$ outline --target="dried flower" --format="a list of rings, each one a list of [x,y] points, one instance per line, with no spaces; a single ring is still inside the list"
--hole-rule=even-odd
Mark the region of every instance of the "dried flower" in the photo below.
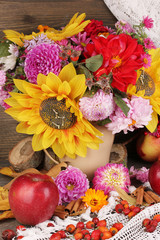
[[[123,164],[119,164],[109,163],[97,169],[94,174],[93,183],[93,188],[95,188],[97,190],[103,190],[105,194],[107,194],[111,191],[114,190],[114,186],[118,186],[126,191],[128,191],[128,188],[126,187],[130,186],[130,180],[128,168],[124,167],[124,165]]]
[[[147,182],[148,180],[149,169],[148,169],[145,167],[143,167],[139,169],[135,169],[134,166],[131,166],[130,171],[129,169],[130,175],[131,178],[135,177],[135,178],[143,183]]]
[[[25,60],[25,65],[24,70],[28,79],[31,83],[37,83],[37,77],[39,73],[41,73],[45,75],[48,75],[48,73],[52,72],[57,75],[58,75],[61,69],[61,59],[59,58],[60,48],[57,44],[48,44],[44,43],[39,45],[38,45],[28,52],[28,53]]]
[[[85,193],[89,187],[89,182],[86,176],[80,169],[70,166],[68,166],[66,170],[61,171],[57,177],[56,176],[55,182],[57,185],[59,192],[60,200],[63,202],[69,202],[73,200],[76,200],[85,194]]]
[[[84,201],[86,205],[90,207],[91,207],[91,212],[98,212],[103,206],[108,204],[107,200],[105,200],[109,197],[103,193],[105,192],[101,190],[96,190],[91,188],[86,191],[85,196],[82,197],[83,203]]]

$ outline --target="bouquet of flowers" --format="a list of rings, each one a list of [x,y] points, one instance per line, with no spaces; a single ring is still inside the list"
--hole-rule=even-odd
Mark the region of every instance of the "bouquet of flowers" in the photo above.
[[[15,119],[20,122],[16,127],[17,132],[33,135],[32,145],[35,151],[51,147],[57,156],[61,158],[66,155],[74,159],[76,155],[86,157],[87,147],[98,150],[99,144],[103,141],[98,137],[102,134],[96,129],[95,124],[103,125],[115,134],[121,131],[126,132],[145,127],[151,132],[156,131],[160,109],[160,49],[156,48],[151,39],[146,36],[145,28],[150,29],[153,25],[153,20],[147,16],[143,18],[139,25],[132,26],[123,21],[118,21],[115,25],[114,29],[104,26],[102,21],[94,20],[85,20],[85,14],[78,15],[77,12],[67,25],[59,30],[46,26],[38,25],[38,32],[33,32],[29,35],[25,35],[12,30],[4,30],[5,35],[0,44],[0,104],[6,109],[5,111]]]

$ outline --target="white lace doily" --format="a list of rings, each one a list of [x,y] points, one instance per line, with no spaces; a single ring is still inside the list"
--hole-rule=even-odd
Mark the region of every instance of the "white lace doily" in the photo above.
[[[143,17],[147,17],[147,16],[153,19],[154,21],[154,26],[151,30],[146,30],[147,35],[151,38],[154,43],[155,43],[156,47],[160,47],[160,1],[158,0],[109,0],[104,0],[107,6],[113,14],[117,19],[118,20],[124,20],[128,22],[129,24],[133,25],[139,23],[139,21],[143,20]]]

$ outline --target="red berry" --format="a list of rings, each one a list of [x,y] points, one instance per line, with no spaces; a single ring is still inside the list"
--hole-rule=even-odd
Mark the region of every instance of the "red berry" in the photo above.
[[[53,223],[49,223],[48,222],[47,227],[54,227],[54,224]]]
[[[82,232],[84,236],[88,234],[90,234],[88,230],[86,229],[84,229],[80,232]]]
[[[141,209],[140,207],[136,207],[132,210],[136,213],[138,213],[142,210]]]
[[[25,231],[27,229],[22,225],[20,225],[16,227],[16,230]]]
[[[148,225],[149,225],[151,220],[147,218],[143,220],[142,225],[146,227]]]
[[[59,230],[58,233],[60,234],[61,238],[66,238],[66,234],[64,230]]]
[[[99,222],[99,219],[96,217],[95,217],[91,220],[93,221],[95,225]]]
[[[90,229],[94,228],[95,225],[93,221],[88,221],[86,224],[86,228]]]
[[[152,225],[150,225],[150,224],[146,226],[146,230],[147,232],[151,232],[155,231],[156,227]]]
[[[2,234],[2,239],[7,240],[11,240],[14,236],[15,238],[16,234],[13,230],[9,229],[7,229],[3,231]]]
[[[130,213],[128,215],[129,218],[131,218],[137,214],[132,210],[131,212],[130,210]]]
[[[70,233],[73,233],[75,230],[75,226],[72,224],[70,224],[66,226],[66,231]]]
[[[98,221],[97,226],[101,227],[100,226],[106,227],[106,220],[105,219],[103,220],[99,220],[99,223]]]
[[[61,235],[57,232],[57,233],[52,234],[50,238],[48,239],[51,240],[60,240],[61,239]]]
[[[108,239],[112,237],[112,233],[110,231],[106,231],[106,232],[101,233],[101,239],[103,240],[104,239]]]
[[[116,212],[118,213],[122,213],[122,212],[124,208],[122,204],[117,204],[115,208]]]
[[[83,236],[82,232],[77,232],[79,233],[75,233],[74,236],[75,239],[78,240],[83,238]]]
[[[82,222],[78,222],[76,226],[78,228],[84,229],[84,223]]]
[[[132,211],[128,208],[124,208],[126,209],[123,209],[123,213],[126,215],[127,215]]]
[[[153,220],[157,220],[155,221],[160,222],[160,214],[156,214],[153,218]]]
[[[16,239],[18,240],[24,238],[24,236],[18,236]]]
[[[91,233],[91,240],[99,240],[101,236],[101,231],[97,229],[95,230]]]
[[[121,230],[123,228],[123,224],[120,222],[116,222],[118,223],[114,223],[112,226],[119,230]]]
[[[151,220],[150,223],[151,226],[153,226],[157,227],[158,223],[156,220]]]
[[[90,234],[85,234],[84,239],[85,240],[90,240],[91,238]]]
[[[82,232],[82,229],[80,228],[76,228],[74,232],[74,234],[81,232]]]
[[[129,203],[125,200],[121,200],[123,201],[119,202],[123,205],[127,204]]]

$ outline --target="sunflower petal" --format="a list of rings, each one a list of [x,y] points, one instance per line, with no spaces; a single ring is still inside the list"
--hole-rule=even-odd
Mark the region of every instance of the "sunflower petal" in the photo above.
[[[47,128],[45,132],[44,133],[42,142],[44,149],[46,149],[52,145],[55,140],[56,140],[57,136],[54,129],[50,128]]]
[[[58,92],[58,94],[62,95],[63,94],[67,96],[70,94],[71,90],[71,88],[68,82],[64,81],[59,87]]]
[[[30,125],[29,126],[27,122],[21,122],[17,125],[16,130],[18,133],[22,133],[27,134],[27,130]]]
[[[59,75],[58,77],[63,81],[61,82],[65,81],[69,82],[72,78],[76,76],[76,71],[74,67],[73,63],[70,63],[68,64],[64,67],[63,68],[59,74]]]
[[[41,132],[41,134],[37,134],[33,135],[32,142],[32,147],[34,151],[39,151],[43,149],[42,141],[43,135]]]
[[[85,157],[87,153],[87,149],[86,144],[77,137],[75,137],[76,150],[75,151],[76,154],[82,157]]]
[[[69,83],[71,87],[72,90],[69,96],[72,99],[74,99],[78,97],[78,98],[82,97],[85,92],[85,91],[87,87],[85,83],[85,75],[83,74],[78,74],[80,75],[76,75],[74,78],[73,77]]]
[[[57,94],[59,86],[63,83],[62,82],[60,78],[53,73],[49,73],[46,80],[46,84],[48,85],[51,90],[52,88],[52,91],[56,92]]]
[[[66,150],[63,144],[63,142],[61,145],[57,139],[56,141],[54,141],[53,145],[52,143],[52,148],[55,153],[59,158],[63,158],[66,153]]]
[[[146,126],[148,130],[152,133],[154,132],[157,126],[158,122],[158,116],[156,112],[154,110],[152,114],[152,119],[147,126]]]
[[[46,82],[47,76],[46,76],[43,74],[39,73],[37,77],[37,83],[40,87],[42,84],[46,84]]]

